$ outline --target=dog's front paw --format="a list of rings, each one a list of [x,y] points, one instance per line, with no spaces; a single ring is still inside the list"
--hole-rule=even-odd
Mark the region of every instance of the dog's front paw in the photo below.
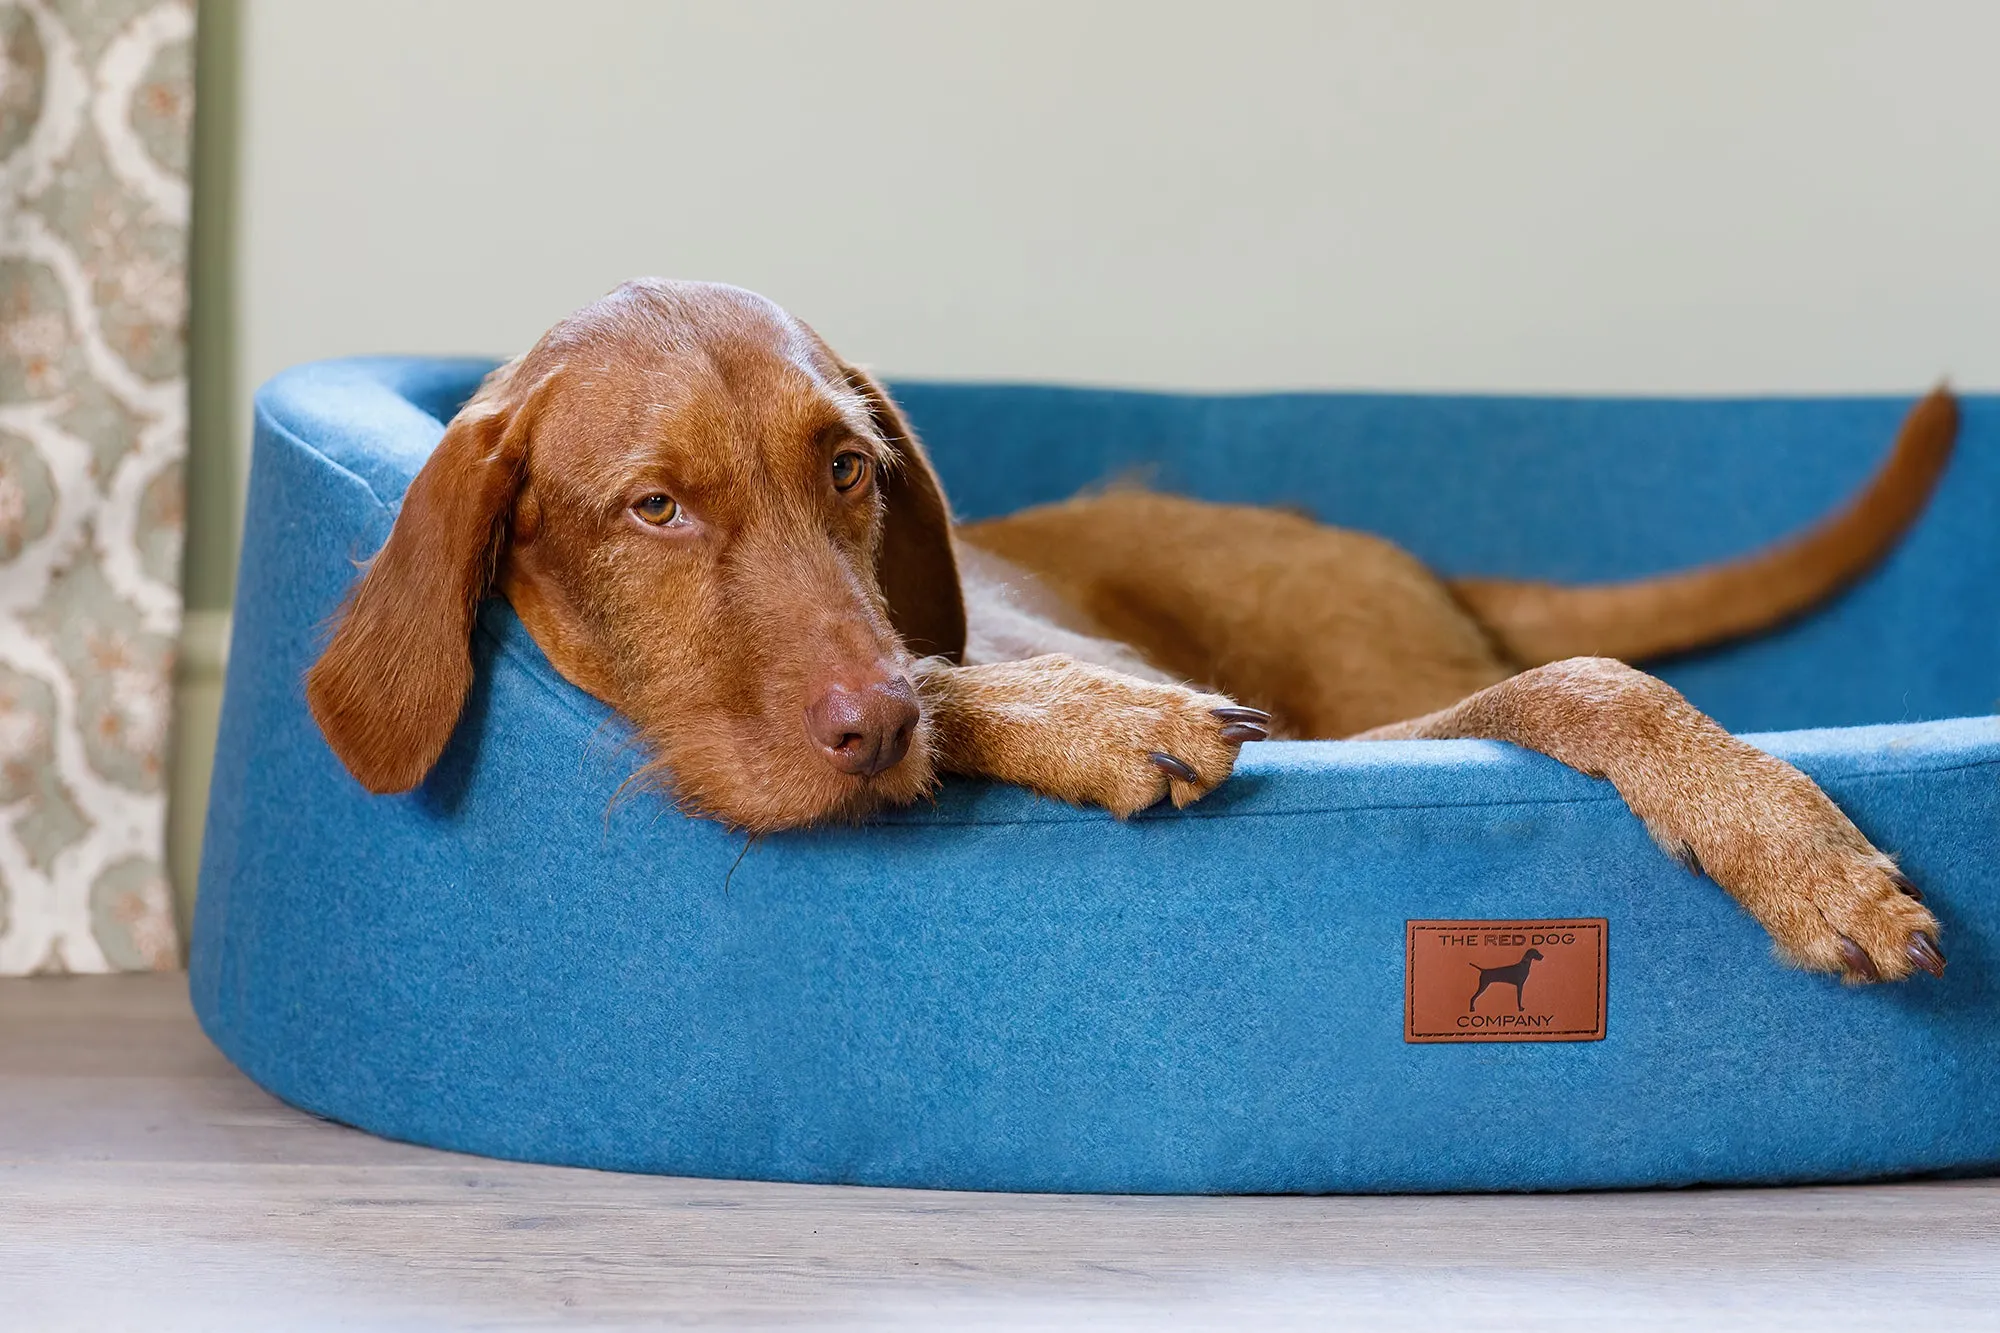
[[[1946,961],[1936,942],[1940,924],[1916,897],[1917,890],[1886,855],[1871,848],[1830,850],[1795,867],[1791,885],[1776,895],[1776,907],[1765,922],[1782,954],[1800,966],[1838,974],[1853,984],[1906,978],[1919,969],[1941,977]]]
[[[948,704],[938,712],[937,731],[949,769],[1000,778],[1076,804],[1100,806],[1123,818],[1169,797],[1179,807],[1198,799],[1229,776],[1242,743],[1267,738],[1270,716],[1219,695],[1143,680],[1057,654],[1019,661],[951,670]]]
[[[1268,737],[1269,715],[1234,703],[1224,697],[1169,685],[1120,680],[1126,688],[1094,692],[1089,711],[1089,739],[1079,741],[1070,757],[1077,762],[1046,789],[1071,801],[1104,807],[1122,818],[1169,798],[1178,809],[1200,799],[1230,775],[1242,743]]]
[[[1942,976],[1946,961],[1938,946],[1939,922],[1922,903],[1919,891],[1888,856],[1877,850],[1811,780],[1782,762],[1759,755],[1753,772],[1735,774],[1734,800],[1691,813],[1692,817],[1650,819],[1657,837],[1690,868],[1704,871],[1735,896],[1770,933],[1781,955],[1797,966],[1838,975],[1851,983],[1901,980],[1920,970]]]

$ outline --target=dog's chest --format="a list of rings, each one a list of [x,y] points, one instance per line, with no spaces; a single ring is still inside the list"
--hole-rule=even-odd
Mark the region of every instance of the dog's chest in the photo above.
[[[1055,653],[1156,682],[1177,683],[1176,678],[1156,668],[1127,644],[1088,632],[1079,615],[1041,585],[1032,574],[984,550],[960,542],[956,549],[967,616],[967,643],[963,661],[968,665],[1013,661]]]

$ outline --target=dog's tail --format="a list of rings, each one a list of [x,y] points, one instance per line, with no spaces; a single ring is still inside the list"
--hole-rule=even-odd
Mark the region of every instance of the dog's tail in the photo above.
[[[1958,402],[1942,385],[1916,404],[1905,420],[1888,459],[1859,494],[1838,511],[1802,533],[1741,558],[1629,582],[1571,587],[1531,581],[1464,579],[1450,582],[1453,593],[1488,629],[1501,649],[1523,668],[1576,656],[1606,656],[1634,662],[1741,636],[1785,621],[1856,579],[1892,548],[1922,511],[1950,457],[1959,422]]]

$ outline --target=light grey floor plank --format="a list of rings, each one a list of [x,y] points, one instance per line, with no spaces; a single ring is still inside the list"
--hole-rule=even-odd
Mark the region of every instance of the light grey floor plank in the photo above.
[[[2000,1326],[2000,1181],[1787,1190],[1442,1198],[1120,1198],[939,1193],[650,1178],[492,1162],[384,1142],[283,1107],[235,1073],[194,1027],[180,977],[0,981],[0,1328],[634,1327],[1297,1328],[1944,1328]]]

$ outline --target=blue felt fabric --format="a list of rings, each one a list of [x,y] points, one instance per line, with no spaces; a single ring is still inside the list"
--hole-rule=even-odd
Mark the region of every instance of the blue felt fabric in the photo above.
[[[355,567],[385,537],[398,497],[487,362],[382,359],[304,366],[261,391],[244,556],[194,942],[194,1003],[211,1037],[250,1076],[295,1104],[394,1137],[505,1157],[685,1174],[976,1188],[1133,1191],[1344,1191],[1550,1188],[1851,1178],[2000,1164],[2000,722],[2000,548],[2000,399],[1970,400],[1960,452],[1923,524],[1875,576],[1814,616],[1766,639],[1670,664],[1666,674],[1731,726],[1787,730],[1754,739],[1805,768],[1929,890],[1952,962],[1947,980],[1857,991],[1776,966],[1758,929],[1721,892],[1662,856],[1606,785],[1507,746],[1473,743],[1247,745],[1235,779],[1195,808],[1118,822],[1005,788],[953,781],[938,802],[865,827],[766,838],[729,874],[742,840],[617,789],[638,761],[615,718],[555,676],[504,604],[483,613],[474,698],[437,772],[410,796],[370,798],[339,768],[307,716],[299,680]],[[1217,498],[1283,501],[1395,537],[1443,569],[1585,578],[1629,575],[1736,552],[1822,513],[1878,461],[1906,404],[1886,400],[1674,402],[1301,395],[1211,398],[1034,388],[905,385],[900,391],[966,517],[1049,499],[1123,470]],[[1582,1044],[1405,1045],[1401,1031],[1406,918],[1608,917],[1608,1037]]]

